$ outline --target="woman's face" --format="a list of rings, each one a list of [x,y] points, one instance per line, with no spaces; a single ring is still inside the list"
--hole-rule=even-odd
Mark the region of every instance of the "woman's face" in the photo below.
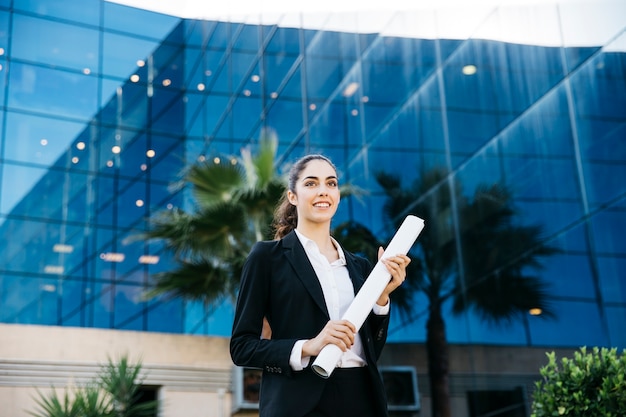
[[[337,176],[335,169],[327,162],[323,160],[314,159],[309,162],[300,174],[296,183],[295,192],[288,191],[288,197],[291,204],[295,205],[298,213],[298,226],[303,222],[320,223],[330,222],[336,211],[340,200],[340,195]]]

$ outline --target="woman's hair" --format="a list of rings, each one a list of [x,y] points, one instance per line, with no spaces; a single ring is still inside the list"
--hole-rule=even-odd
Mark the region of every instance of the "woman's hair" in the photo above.
[[[336,171],[338,171],[330,159],[320,154],[311,154],[303,157],[294,163],[289,172],[287,189],[284,192],[274,213],[273,227],[275,231],[274,239],[280,239],[296,228],[298,219],[296,207],[290,203],[287,194],[288,191],[295,193],[296,188],[296,184],[302,172],[306,167],[310,161],[317,160],[321,160],[327,162]]]

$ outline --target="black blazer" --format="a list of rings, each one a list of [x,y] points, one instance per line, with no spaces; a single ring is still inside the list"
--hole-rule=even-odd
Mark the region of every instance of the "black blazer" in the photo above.
[[[231,357],[236,365],[263,369],[260,398],[260,417],[300,417],[311,411],[318,402],[327,380],[314,373],[308,365],[303,371],[294,372],[290,367],[289,360],[292,349],[297,340],[314,338],[330,319],[321,286],[303,247],[293,230],[281,240],[259,242],[254,245],[243,268],[241,285],[236,306],[230,349]],[[386,395],[376,364],[386,340],[390,315],[380,316],[371,313],[359,331],[363,344],[369,372],[376,395],[374,401],[378,416],[387,416]],[[356,294],[373,268],[368,260],[344,251],[348,270]],[[261,339],[263,317],[267,317],[272,330],[271,340]]]

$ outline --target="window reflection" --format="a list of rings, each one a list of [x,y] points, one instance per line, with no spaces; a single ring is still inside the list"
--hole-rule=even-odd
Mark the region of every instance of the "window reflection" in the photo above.
[[[331,155],[350,182],[371,192],[365,202],[347,197],[336,219],[361,221],[382,234],[388,226],[381,220],[386,201],[373,175],[383,169],[410,184],[430,169],[443,167],[466,187],[465,196],[480,183],[500,181],[510,186],[524,223],[543,224],[546,235],[564,251],[549,260],[542,274],[553,288],[559,319],[553,323],[531,313],[511,328],[494,330],[474,315],[448,318],[451,342],[571,346],[622,342],[623,326],[607,312],[623,315],[626,296],[621,280],[626,251],[622,234],[626,169],[624,79],[626,63],[622,20],[615,18],[624,6],[610,12],[603,6],[472,7],[469,12],[439,10],[398,14],[371,33],[355,32],[372,16],[332,15],[302,17],[294,27],[185,20],[128,8],[108,2],[70,0],[71,8],[40,2],[20,2],[0,12],[0,32],[0,133],[0,241],[7,242],[0,255],[2,321],[228,335],[229,305],[208,318],[205,306],[187,305],[180,300],[143,300],[138,297],[153,273],[166,270],[174,263],[164,248],[143,242],[127,243],[125,239],[147,227],[146,219],[157,210],[189,205],[183,194],[172,194],[170,185],[190,162],[237,154],[242,146],[255,142],[265,128],[276,133],[282,163],[309,151]],[[411,323],[395,323],[394,341],[424,340],[423,316]],[[455,31],[448,38],[439,30],[455,21]],[[579,323],[602,323],[581,333]],[[316,21],[319,27],[302,29],[299,23]],[[582,35],[594,35],[594,43],[582,43]],[[344,22],[354,31],[336,30]],[[414,298],[424,305],[423,293]]]

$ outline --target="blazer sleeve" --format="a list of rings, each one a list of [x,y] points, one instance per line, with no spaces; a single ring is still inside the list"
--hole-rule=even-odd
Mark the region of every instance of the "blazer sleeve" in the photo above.
[[[272,373],[290,375],[292,371],[289,365],[289,358],[296,339],[288,339],[270,340],[261,338],[263,320],[269,309],[271,268],[270,263],[272,248],[278,243],[274,242],[258,242],[253,247],[243,267],[240,288],[236,305],[230,348],[231,358],[236,365],[260,368]]]

